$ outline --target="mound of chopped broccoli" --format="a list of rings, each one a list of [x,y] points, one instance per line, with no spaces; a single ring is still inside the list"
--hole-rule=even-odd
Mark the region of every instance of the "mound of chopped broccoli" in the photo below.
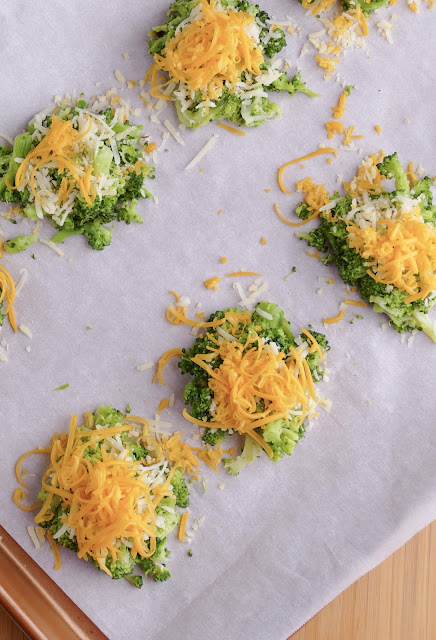
[[[281,108],[262,94],[269,91],[288,92],[291,96],[298,92],[304,93],[312,97],[318,95],[308,89],[298,73],[293,78],[288,78],[286,73],[279,69],[279,63],[270,60],[286,46],[284,31],[271,23],[268,14],[256,5],[243,0],[222,0],[221,5],[224,11],[243,12],[253,17],[258,32],[257,41],[265,61],[260,65],[261,75],[251,75],[243,71],[239,75],[238,86],[232,87],[230,81],[226,83],[218,97],[214,97],[210,105],[205,108],[205,88],[191,92],[183,82],[178,81],[171,94],[175,103],[179,120],[186,126],[194,129],[211,121],[225,120],[245,126],[256,127],[271,119],[281,115]],[[178,0],[171,4],[164,24],[154,27],[149,34],[149,50],[159,65],[160,56],[165,58],[165,47],[175,36],[177,27],[182,23],[186,25],[202,18],[202,13],[198,14],[198,6],[202,0]],[[190,20],[191,12],[195,12],[195,16]]]
[[[112,231],[107,225],[117,219],[127,223],[143,221],[136,208],[137,200],[152,196],[145,188],[146,179],[154,177],[154,168],[146,164],[143,153],[147,142],[140,125],[132,125],[125,117],[126,106],[122,105],[97,111],[82,98],[60,108],[56,115],[43,112],[36,115],[30,123],[27,131],[15,137],[12,149],[0,145],[0,201],[20,203],[25,216],[33,219],[46,217],[59,230],[51,240],[63,243],[70,235],[83,234],[93,249],[102,250],[111,243]],[[30,235],[9,240],[4,246],[9,253],[24,251],[37,237]],[[63,126],[64,135],[70,136],[69,144],[60,142],[57,130]]]
[[[362,195],[339,197],[337,193],[329,198],[335,201],[335,206],[328,211],[320,213],[320,224],[309,232],[297,232],[297,236],[320,251],[329,254],[322,260],[327,264],[333,260],[342,279],[348,285],[357,287],[362,298],[371,305],[375,312],[385,313],[394,329],[400,333],[407,331],[422,330],[436,343],[435,323],[431,321],[427,315],[431,307],[436,304],[436,290],[431,291],[421,298],[406,302],[410,293],[392,284],[383,283],[374,279],[374,272],[369,269],[368,259],[363,257],[356,249],[350,246],[350,224],[355,222],[356,218],[362,208],[368,209],[367,219],[358,221],[361,226],[375,225],[371,220],[376,219],[375,228],[379,228],[385,219],[392,220],[392,210],[396,216],[395,220],[400,223],[403,218],[402,207],[409,211],[418,206],[422,222],[426,223],[432,229],[436,229],[436,208],[432,203],[431,180],[428,176],[411,185],[396,153],[392,153],[376,165],[380,175],[395,181],[395,189],[391,191],[381,190],[377,192],[369,190]],[[297,215],[302,219],[306,219],[307,204],[301,202],[297,208]]]
[[[156,539],[153,553],[149,556],[150,542],[145,543],[144,548],[145,556],[138,553],[133,557],[131,550],[134,538],[113,536],[112,549],[106,556],[104,563],[113,579],[125,578],[139,589],[143,582],[142,576],[133,573],[137,567],[156,582],[168,580],[170,573],[164,564],[170,553],[167,547],[167,537],[175,528],[181,519],[176,507],[186,508],[189,504],[189,490],[181,471],[176,469],[171,479],[170,489],[174,497],[166,496],[160,499],[155,509]],[[81,435],[81,442],[86,443],[101,429],[103,434],[101,440],[93,441],[79,453],[85,462],[94,465],[102,461],[102,456],[113,456],[139,463],[137,474],[145,477],[148,466],[146,458],[149,454],[148,450],[138,442],[137,433],[128,429],[105,439],[103,430],[113,427],[121,427],[125,425],[124,414],[108,405],[103,405],[98,407],[94,414],[88,414],[87,423],[77,428]],[[70,501],[64,499],[59,495],[49,493],[48,489],[43,487],[38,496],[45,508],[44,517],[39,525],[51,533],[57,544],[78,553],[80,550],[75,529],[67,525],[71,506]],[[101,570],[98,560],[87,553],[85,556],[96,569]],[[164,482],[169,471],[169,467],[157,483]],[[53,475],[49,473],[47,483],[53,487]],[[56,461],[62,465],[62,456]],[[92,415],[91,425],[88,415]],[[153,499],[153,488],[150,495]]]
[[[315,383],[323,379],[323,368],[319,353],[311,348],[305,350],[303,345],[312,346],[310,338],[304,333],[295,338],[284,312],[277,305],[266,302],[260,302],[249,316],[249,322],[246,315],[236,328],[227,314],[242,315],[248,313],[236,308],[232,308],[216,312],[211,315],[208,322],[225,319],[224,323],[215,328],[208,328],[206,335],[197,338],[189,349],[184,349],[178,365],[182,374],[188,373],[193,378],[185,385],[184,398],[185,404],[190,406],[190,416],[203,422],[206,429],[202,438],[203,442],[211,446],[217,445],[227,437],[229,431],[214,427],[215,402],[214,393],[209,385],[210,375],[203,367],[192,360],[198,355],[210,353],[223,338],[223,332],[237,335],[238,342],[244,345],[250,337],[256,335],[265,344],[270,344],[272,349],[287,356],[294,349],[302,348],[309,371]],[[285,455],[290,455],[296,443],[305,435],[305,424],[295,419],[295,415],[289,414],[287,418],[272,420],[264,426],[255,429],[256,433],[268,444],[272,454],[271,460],[277,461]],[[246,466],[262,455],[262,447],[250,435],[242,433],[244,438],[241,455],[231,459],[225,459],[224,463],[230,474],[236,475]],[[315,331],[310,327],[310,332],[317,342],[323,355],[330,348],[324,335]],[[217,369],[224,363],[218,354],[207,362],[212,369]],[[257,398],[256,412],[265,411],[265,401],[261,398]],[[236,432],[240,432],[236,423],[231,428]]]

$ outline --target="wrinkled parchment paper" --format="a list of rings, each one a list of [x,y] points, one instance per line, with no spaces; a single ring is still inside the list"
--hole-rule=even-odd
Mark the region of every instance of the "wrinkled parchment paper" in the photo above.
[[[276,173],[280,164],[314,150],[326,139],[324,127],[343,87],[333,79],[325,83],[312,51],[298,58],[308,33],[321,30],[321,22],[307,15],[296,0],[266,0],[261,4],[278,20],[290,15],[304,31],[288,38],[286,57],[321,98],[276,96],[283,109],[283,117],[239,138],[212,125],[195,132],[183,131],[184,147],[169,138],[158,158],[155,181],[148,186],[159,200],[140,203],[144,225],[115,224],[112,245],[101,253],[92,251],[81,236],[66,241],[63,259],[39,243],[24,253],[5,257],[3,262],[18,281],[22,267],[30,276],[15,305],[18,321],[31,328],[33,340],[5,325],[0,337],[8,343],[8,363],[0,362],[1,430],[1,521],[8,531],[112,640],[122,640],[138,636],[153,639],[283,640],[354,580],[383,559],[436,516],[436,436],[434,383],[436,346],[420,333],[409,347],[393,330],[381,330],[382,317],[368,309],[349,309],[344,322],[324,328],[332,346],[328,359],[329,379],[322,392],[333,400],[332,414],[323,413],[291,457],[275,465],[264,458],[235,478],[206,469],[207,494],[200,483],[192,486],[191,519],[207,516],[194,535],[192,559],[187,544],[171,539],[171,580],[160,585],[148,581],[140,591],[124,581],[115,584],[67,551],[62,552],[62,571],[54,572],[51,551],[36,552],[25,530],[32,519],[12,504],[15,461],[24,450],[47,444],[53,432],[67,430],[70,416],[109,402],[123,410],[129,402],[135,415],[153,416],[160,400],[175,392],[177,404],[162,415],[178,430],[193,431],[181,416],[183,380],[177,373],[175,360],[165,368],[166,387],[151,385],[153,370],[137,371],[136,365],[157,359],[168,348],[191,344],[190,328],[170,326],[163,317],[172,289],[191,298],[190,317],[199,301],[207,313],[239,302],[228,272],[244,269],[260,272],[270,289],[262,296],[284,307],[296,330],[309,324],[322,331],[322,317],[336,315],[345,290],[333,266],[327,267],[305,255],[306,248],[272,211],[276,200],[285,216],[291,216],[299,194],[285,195],[277,188]],[[50,104],[55,95],[82,91],[89,97],[113,87],[140,107],[138,88],[129,91],[114,79],[118,68],[128,80],[140,80],[150,63],[144,42],[149,28],[164,21],[166,1],[84,2],[16,2],[0,5],[0,54],[2,73],[0,96],[0,132],[15,136],[35,113]],[[404,164],[414,160],[432,175],[436,174],[434,111],[431,94],[436,66],[432,32],[435,14],[422,4],[417,16],[403,4],[391,7],[371,20],[367,49],[350,51],[337,67],[343,81],[356,86],[347,103],[343,122],[365,136],[328,165],[325,155],[288,170],[284,180],[293,191],[295,181],[309,175],[334,190],[338,173],[351,178],[361,157],[381,148],[387,153],[398,151]],[[184,168],[214,132],[219,136],[216,145],[194,170]],[[393,46],[378,34],[374,23],[391,16],[396,25]],[[163,126],[153,125],[145,108],[138,119],[159,146]],[[6,238],[32,229],[30,222],[15,226],[3,219],[0,228]],[[219,292],[207,290],[202,281],[216,275],[222,276]],[[24,464],[29,471],[41,472],[43,459]],[[171,104],[159,118],[177,122]],[[54,231],[46,221],[39,236],[49,239]],[[332,275],[333,286],[317,280]],[[349,323],[360,310],[365,319]],[[378,123],[383,131],[379,137],[373,127]],[[246,290],[253,280],[240,280]],[[68,382],[68,390],[53,391]],[[284,279],[294,265],[297,271]]]

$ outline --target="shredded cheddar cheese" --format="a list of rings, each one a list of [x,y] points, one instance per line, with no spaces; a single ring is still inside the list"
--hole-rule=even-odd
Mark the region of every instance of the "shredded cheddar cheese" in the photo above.
[[[331,324],[336,323],[342,320],[345,314],[345,310],[341,310],[337,316],[328,318],[324,318],[323,321],[324,324]]]
[[[347,90],[344,90],[340,96],[338,103],[336,106],[332,107],[333,115],[334,119],[339,119],[343,117],[347,97],[349,95]]]
[[[0,265],[0,303],[4,300],[6,303],[6,307],[4,312],[7,317],[14,332],[17,332],[17,326],[13,306],[15,298],[15,284],[12,277],[6,268]]]
[[[18,188],[23,185],[28,164],[32,165],[29,184],[35,198],[40,204],[44,204],[37,192],[35,185],[35,174],[38,169],[45,166],[54,164],[61,175],[67,169],[72,176],[74,182],[69,182],[67,178],[62,178],[61,187],[59,193],[59,202],[65,202],[75,183],[79,188],[81,194],[87,204],[91,206],[96,196],[96,190],[90,182],[90,177],[92,173],[92,167],[88,167],[84,173],[75,158],[77,154],[74,148],[89,132],[92,126],[92,119],[87,115],[88,124],[86,129],[77,131],[70,120],[63,120],[54,115],[48,132],[38,145],[28,153],[19,167],[15,179],[15,185],[6,185],[10,188]]]
[[[436,290],[436,232],[434,228],[422,221],[419,217],[419,205],[414,215],[407,214],[395,220],[378,220],[376,228],[369,226],[363,229],[351,223],[347,228],[349,235],[349,245],[367,260],[367,265],[371,268],[366,271],[373,279],[387,285],[391,284],[410,295],[403,300],[406,303],[425,298],[431,291]]]
[[[223,129],[231,133],[241,136],[247,136],[246,132],[243,131],[234,127],[232,127],[224,123],[218,121],[217,125],[221,127]]]
[[[179,540],[183,542],[185,539],[186,528],[187,522],[189,516],[189,512],[184,512],[181,517],[180,521],[179,528],[178,536]]]
[[[214,0],[201,0],[202,15],[176,33],[166,44],[162,55],[155,54],[154,58],[158,69],[168,72],[172,80],[183,83],[192,91],[200,91],[209,100],[218,98],[221,94],[225,83],[230,82],[234,89],[241,73],[244,72],[260,76],[263,59],[262,49],[248,36],[244,28],[253,23],[253,16],[242,11],[217,10]]]
[[[414,164],[412,161],[408,166],[407,173],[407,177],[411,186],[413,187],[418,181],[418,177],[416,175],[414,171]]]
[[[285,193],[292,193],[286,189],[283,184],[283,176],[284,172],[287,167],[312,158],[325,153],[331,153],[337,156],[338,154],[337,150],[333,148],[325,147],[326,148],[321,148],[311,153],[304,156],[291,161],[283,165],[279,168],[278,175],[278,183],[281,190]]]
[[[354,300],[350,299],[346,299],[345,298],[344,303],[348,305],[353,306],[367,307],[367,304],[363,301]]]
[[[55,562],[54,569],[56,570],[60,570],[61,568],[61,561],[59,549],[50,531],[47,531],[46,534],[49,541],[49,543],[53,553]]]
[[[198,354],[191,360],[209,374],[208,384],[213,394],[215,406],[211,426],[225,430],[234,429],[243,435],[247,433],[256,439],[254,429],[265,426],[273,420],[282,418],[287,419],[289,412],[299,407],[295,420],[300,425],[307,414],[309,399],[315,400],[310,371],[308,372],[306,361],[300,357],[303,347],[291,348],[288,355],[282,352],[277,353],[256,334],[250,334],[245,344],[235,341],[223,340],[217,343],[216,348],[211,350],[210,354]],[[218,356],[223,362],[219,367],[213,369],[208,362]],[[258,402],[263,402],[264,410],[258,412]]]
[[[221,279],[219,276],[216,276],[204,281],[205,288],[212,289],[216,291],[217,291],[219,287],[218,284],[219,283]]]
[[[158,362],[158,365],[156,373],[152,381],[154,384],[158,379],[164,387],[166,384],[161,375],[162,369],[169,361],[172,358],[179,355],[182,355],[183,353],[182,349],[178,348],[174,348],[167,351],[162,355]]]
[[[227,274],[226,273],[226,277],[230,277],[249,276],[261,276],[261,274],[256,272],[244,271],[237,271],[239,272],[234,272]]]

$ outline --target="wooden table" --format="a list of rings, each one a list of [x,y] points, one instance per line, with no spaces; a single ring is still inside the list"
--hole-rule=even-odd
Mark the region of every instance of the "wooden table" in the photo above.
[[[302,628],[292,636],[292,640],[436,640],[436,520],[378,567],[358,580],[319,613]],[[5,612],[0,607],[0,640],[26,640],[26,636]]]

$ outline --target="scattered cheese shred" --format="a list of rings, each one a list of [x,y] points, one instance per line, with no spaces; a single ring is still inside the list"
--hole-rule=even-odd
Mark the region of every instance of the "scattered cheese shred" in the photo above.
[[[219,283],[221,279],[219,276],[215,276],[205,281],[204,282],[205,287],[209,289],[218,290],[218,283]]]
[[[155,54],[154,58],[158,69],[168,72],[172,79],[187,85],[190,91],[202,91],[205,98],[213,99],[219,97],[226,83],[229,82],[235,87],[242,72],[260,76],[263,60],[262,49],[247,35],[245,28],[253,23],[254,17],[245,12],[229,10],[225,11],[216,10],[215,0],[201,0],[203,17],[193,21],[168,40],[161,55]]]
[[[374,128],[378,135],[381,135],[382,131],[381,126],[377,124],[377,125],[374,126]]]
[[[186,529],[187,523],[189,516],[189,512],[184,512],[181,517],[180,522],[179,528],[178,535],[179,540],[183,542],[185,539]]]
[[[414,163],[412,162],[408,164],[407,175],[409,182],[412,187],[418,182],[418,178],[415,173],[414,170]]]
[[[261,276],[261,274],[256,272],[244,271],[237,271],[239,272],[234,272],[227,274],[226,273],[226,277],[230,277],[247,276]]]
[[[283,184],[283,176],[284,172],[287,167],[312,158],[322,154],[331,153],[337,156],[338,152],[335,148],[324,147],[304,156],[291,161],[283,165],[279,168],[278,175],[278,183],[281,190],[285,193],[292,193],[286,189]]]
[[[5,313],[8,317],[11,326],[15,333],[17,331],[17,326],[13,306],[16,294],[15,284],[12,277],[5,267],[0,264],[0,301],[1,303],[4,299],[6,303]]]
[[[297,223],[294,223],[288,220],[283,216],[278,207],[277,203],[274,203],[274,208],[276,213],[281,220],[286,224],[293,227],[297,226],[301,226],[309,222],[315,218],[319,215],[319,212],[315,212],[307,219]]]
[[[161,384],[165,386],[166,384],[162,377],[161,373],[162,369],[169,361],[172,358],[179,355],[182,355],[183,353],[182,349],[178,348],[174,348],[165,352],[158,361],[158,365],[156,373],[152,381],[154,384],[158,378]]]
[[[214,327],[218,326],[224,323],[225,319],[218,320],[211,322],[199,322],[192,320],[188,318],[182,313],[178,311],[171,305],[167,308],[168,315],[173,316],[175,319],[180,321],[180,323],[195,327],[203,328]],[[169,320],[171,324],[176,324],[176,323]]]
[[[329,318],[324,318],[323,321],[324,324],[331,324],[336,323],[342,320],[345,314],[345,310],[341,310],[337,316]]]
[[[61,561],[60,554],[58,546],[53,538],[52,534],[48,529],[46,535],[53,553],[55,562],[54,569],[56,570],[60,570],[61,568]]]
[[[348,97],[349,93],[346,89],[342,93],[336,106],[332,107],[333,115],[334,119],[339,119],[343,117],[347,97]]]
[[[186,170],[194,167],[217,142],[218,137],[215,133],[199,152],[189,163],[185,168]],[[218,213],[222,213],[221,209]]]
[[[345,304],[353,306],[367,307],[367,305],[364,301],[360,301],[349,299],[345,299],[344,302]]]
[[[223,129],[231,133],[241,136],[247,136],[246,132],[243,131],[234,127],[232,127],[224,123],[218,121],[217,125],[221,127]]]

